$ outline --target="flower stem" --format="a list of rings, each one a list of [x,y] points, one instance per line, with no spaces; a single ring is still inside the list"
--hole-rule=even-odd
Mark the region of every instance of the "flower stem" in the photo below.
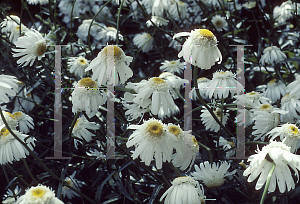
[[[275,165],[276,166],[274,161],[273,161],[271,170],[270,171],[267,177],[267,179],[264,190],[260,203],[261,204],[263,204],[267,194],[271,179],[273,173],[275,169]]]
[[[29,175],[36,185],[38,184],[38,181],[36,180],[31,172],[31,170],[30,170],[26,161],[23,157],[22,159],[24,164],[27,171]]]

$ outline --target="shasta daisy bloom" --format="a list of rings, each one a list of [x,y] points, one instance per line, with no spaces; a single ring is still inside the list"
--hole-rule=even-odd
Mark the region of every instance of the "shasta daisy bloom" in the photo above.
[[[16,77],[8,75],[0,75],[0,90],[1,88],[0,97],[0,104],[4,102],[4,103],[8,103],[9,101],[8,95],[9,96],[15,96],[18,88],[18,82],[19,82],[16,78]]]
[[[35,94],[31,92],[29,93],[28,94],[25,88],[16,96],[18,96],[15,101],[14,106],[14,112],[16,111],[23,110],[23,109],[27,112],[31,111],[35,106],[37,102],[37,104],[41,102],[41,99]]]
[[[160,70],[165,72],[169,72],[173,74],[176,72],[176,73],[181,74],[182,74],[183,71],[185,67],[184,64],[184,62],[180,62],[180,59],[171,61],[166,60],[160,64],[163,64],[160,66]]]
[[[191,31],[191,33],[185,32],[178,33],[172,37],[174,38],[172,39],[183,36],[189,36],[187,40],[185,42],[182,49],[179,53],[178,56],[179,58],[183,56],[185,61],[190,63],[193,65],[197,66],[202,69],[209,69],[214,65],[217,60],[220,64],[222,60],[222,55],[220,51],[217,46],[217,40],[213,33],[210,31],[206,29],[196,29]]]
[[[187,10],[188,4],[178,0],[175,0],[177,1],[171,2],[171,7],[170,5],[168,12],[169,10],[170,15],[176,20],[180,19],[179,16],[180,14],[181,19],[185,19],[187,16]]]
[[[282,97],[281,102],[281,109],[282,109],[289,112],[281,116],[281,120],[285,122],[294,122],[299,118],[298,111],[300,114],[300,102],[299,98],[295,97],[295,96],[288,93]]]
[[[236,75],[237,74],[234,74],[230,71],[224,71],[226,72],[220,71],[215,71],[217,72],[213,73],[213,77],[211,81],[207,85],[209,88],[206,93],[209,98],[213,98],[212,97],[221,99],[222,98],[226,98],[229,96],[229,92],[230,93],[232,97],[235,93],[238,93],[242,91],[243,90],[243,86],[235,79]],[[232,88],[236,88],[237,89],[232,89]]]
[[[166,114],[169,110],[167,109],[171,109],[171,110],[175,109],[175,104],[169,90],[169,86],[166,82],[166,81],[158,77],[153,77],[146,81],[141,81],[140,83],[136,84],[139,90],[135,96],[133,100],[134,102],[138,104],[142,107],[145,107],[145,101],[146,103],[149,99],[150,96],[152,100],[150,108],[152,114],[157,115],[161,107],[162,109],[163,107],[163,112]]]
[[[271,64],[273,65],[287,58],[285,54],[276,46],[271,46],[266,48],[265,48],[263,52],[264,53],[259,61],[262,66],[265,66],[265,64]]]
[[[195,180],[199,180],[203,181],[205,185],[209,188],[217,188],[224,184],[225,180],[225,177],[230,176],[236,173],[236,169],[231,172],[227,172],[230,167],[230,163],[227,163],[227,161],[222,161],[220,167],[218,162],[217,165],[214,161],[212,165],[207,161],[203,162],[205,163],[200,163],[199,168],[196,164],[195,166],[195,170],[197,171],[191,173],[191,175]]]
[[[100,142],[100,141],[97,140],[97,145],[98,149],[92,149],[89,151],[85,153],[89,156],[96,157],[96,159],[101,159],[105,157],[106,157],[105,153],[101,152],[104,151],[102,146]],[[98,151],[101,150],[103,151]]]
[[[207,97],[206,94],[208,85],[211,80],[205,77],[201,77],[197,79],[198,87],[199,92],[202,98],[206,98]],[[189,94],[189,97],[193,99],[193,100],[197,100],[198,98],[195,87],[194,87]]]
[[[151,22],[149,19],[146,23],[147,27],[153,26],[153,24],[157,26],[158,27],[164,26],[168,25],[169,20],[167,20],[161,17],[157,16],[151,16]]]
[[[75,74],[77,76],[82,78],[85,74],[85,70],[88,66],[89,65],[89,61],[82,56],[78,56],[80,57],[71,57],[69,58],[67,63],[69,68],[70,68],[70,72]]]
[[[270,184],[268,190],[270,192],[274,192],[276,188],[276,180],[280,192],[283,193],[290,190],[295,188],[295,184],[290,171],[289,166],[294,172],[299,180],[298,170],[300,170],[300,155],[296,155],[290,152],[290,147],[289,147],[281,142],[271,141],[270,143],[262,148],[262,150],[257,149],[256,154],[252,155],[248,158],[248,162],[250,162],[250,164],[243,174],[245,176],[249,176],[247,182],[253,182],[259,175],[255,188],[257,190],[261,189],[264,185],[267,179],[267,176],[272,168],[272,164],[273,160],[275,164],[275,169],[271,177]]]
[[[19,161],[22,158],[26,158],[26,157],[29,153],[27,149],[9,132],[7,128],[2,128],[0,132],[0,155],[2,155],[0,159],[0,164],[2,165],[8,163],[12,163],[15,159],[15,161]],[[25,143],[26,143],[28,147],[29,147],[32,151],[35,145],[34,143],[35,139],[30,137],[15,130],[13,130],[13,133]],[[28,137],[29,137],[26,141],[24,140]]]
[[[14,52],[13,57],[18,57],[22,56],[17,62],[19,65],[26,66],[29,64],[29,66],[32,66],[37,57],[39,61],[40,60],[45,56],[46,48],[46,38],[43,37],[38,31],[34,30],[28,30],[25,34],[25,36],[19,37],[17,41],[13,44],[20,48],[12,48],[12,49],[15,53]]]
[[[173,98],[176,99],[178,98],[178,93],[180,92],[180,88],[186,84],[190,83],[189,82],[189,81],[185,79],[181,79],[180,77],[176,76],[173,74],[169,72],[164,72],[158,76],[161,78],[166,81],[169,85],[171,89],[170,90],[171,93]]]
[[[256,6],[256,2],[254,1],[250,1],[248,2],[247,2],[243,4],[242,5],[242,6],[247,8],[250,9],[254,8]]]
[[[300,85],[300,76],[295,74],[295,80],[286,87],[286,92],[290,94],[291,95],[295,96],[295,98],[299,99],[300,97],[300,91],[299,93]]]
[[[82,24],[78,27],[77,33],[76,33],[78,37],[84,41],[87,41],[88,34],[90,25],[91,25],[92,21],[92,19],[86,19],[88,20],[83,20]],[[90,29],[90,35],[94,37],[97,37],[98,33],[99,29],[100,31],[100,26],[97,25],[105,25],[97,23],[99,22],[93,21],[93,23]]]
[[[20,36],[20,32],[22,34],[29,29],[24,25],[20,23],[20,19],[18,16],[12,15],[10,15],[6,17],[3,22],[0,23],[0,25],[2,32],[9,34],[9,38],[10,42],[14,43]]]
[[[293,13],[295,15],[300,14],[298,13],[299,11],[300,5],[299,3],[295,4],[290,0],[284,2],[279,6],[274,7],[273,12],[273,14],[274,20],[275,18],[278,23],[284,23],[289,19],[293,17]],[[297,7],[297,14],[293,12],[296,10],[296,5]]]
[[[193,135],[189,134],[192,132],[190,131],[183,131],[183,136],[181,140],[179,140],[181,144],[177,147],[181,148],[182,156],[180,156],[179,152],[174,154],[173,156],[172,163],[173,163],[175,167],[180,167],[180,171],[181,169],[182,171],[190,167],[188,170],[190,170],[191,167],[194,163],[196,156],[199,152],[199,147],[198,143],[196,139]]]
[[[180,204],[184,203],[189,204],[204,204],[206,196],[204,194],[204,190],[202,185],[201,185],[192,178],[189,176],[182,176],[184,177],[179,177],[173,180],[172,185],[161,197],[160,200],[161,201],[165,198],[164,204]]]
[[[20,188],[18,187],[20,186],[16,186],[13,192],[11,189],[8,189],[6,193],[6,195],[5,193],[3,199],[2,204],[15,204],[17,199],[18,198],[20,194],[22,189]]]
[[[34,125],[33,118],[28,115],[23,113],[24,112],[19,111],[17,112],[15,112],[11,115],[13,115],[15,119],[18,123],[19,128],[20,132],[22,132],[26,134],[27,133],[31,130],[28,129],[34,129]]]
[[[89,117],[93,117],[98,111],[99,106],[104,104],[106,101],[106,95],[104,91],[103,90],[99,90],[99,86],[97,82],[89,78],[84,78],[79,81],[79,82],[74,84],[75,88],[71,95],[72,95],[72,104],[73,104],[72,108],[72,112],[75,113],[78,111],[86,111],[86,113]]]
[[[32,187],[31,187],[25,191],[27,192],[17,200],[17,204],[38,204],[36,203],[43,204],[64,204],[62,201],[55,197],[55,192],[48,187],[40,184],[38,186]]]
[[[133,159],[135,159],[138,157],[149,167],[154,155],[155,160],[156,168],[161,170],[162,166],[162,162],[171,161],[171,156],[174,145],[174,141],[176,140],[176,137],[168,131],[166,125],[160,121],[152,118],[145,122],[141,125],[130,125],[128,129],[136,129],[130,136],[126,144],[127,147],[135,146],[135,150],[132,155]]]
[[[28,4],[37,5],[37,4],[44,5],[48,3],[50,1],[46,0],[27,0]]]
[[[281,81],[276,79],[272,79],[272,80],[268,82],[267,87],[267,88],[264,93],[264,95],[268,98],[269,98],[274,102],[275,102],[281,98],[282,95],[283,97],[286,93],[286,88],[285,84]]]
[[[110,41],[116,41],[117,31],[117,29],[113,27],[109,27],[103,26],[103,27],[99,33],[94,37],[98,40],[102,39],[103,44],[105,44]],[[118,34],[118,36],[119,40],[123,41],[123,36],[120,34]]]
[[[77,137],[85,141],[85,142],[89,142],[92,140],[92,136],[94,136],[96,135],[87,130],[95,130],[99,129],[100,125],[95,123],[96,122],[90,122],[83,116],[82,116],[77,119],[77,120],[72,131],[73,134]],[[75,139],[74,142],[75,147],[77,150],[77,143],[83,143],[79,140]]]
[[[107,79],[107,60],[114,60],[114,65],[115,75],[112,74],[114,73],[109,73],[109,76],[115,76],[115,83],[116,85],[120,83],[123,84],[131,77],[133,76],[133,72],[132,71],[129,67],[130,61],[131,63],[133,59],[134,58],[130,56],[126,56],[122,49],[120,47],[112,45],[108,45],[99,52],[97,57],[91,61],[90,65],[84,70],[86,71],[91,70],[93,71],[92,80],[97,80],[100,85],[106,85]],[[107,50],[113,50],[113,53],[108,53],[111,52]]]
[[[148,52],[153,49],[153,41],[154,41],[153,37],[149,34],[144,32],[145,33],[138,34],[137,33],[133,39],[133,42],[138,48],[142,50],[142,52]]]
[[[226,151],[226,159],[229,159],[230,156],[234,156],[236,152],[235,148],[236,146],[235,144],[236,140],[233,136],[231,139],[233,141],[229,141],[224,138],[221,135],[219,138],[219,146],[223,146],[223,150]],[[214,141],[215,144],[216,142],[216,147],[218,147],[217,145],[217,141]]]
[[[228,24],[225,18],[226,17],[221,17],[220,15],[216,15],[212,17],[211,21],[212,23],[218,31],[221,31],[222,29],[226,30]]]
[[[68,177],[67,176],[64,180],[64,183],[74,188],[79,191],[79,189],[83,186],[81,185],[85,183],[74,178],[76,174],[76,171],[74,171],[72,175]],[[71,199],[76,196],[80,196],[79,194],[72,190],[68,187],[64,185],[62,188],[62,194],[63,196],[69,198],[67,199]]]
[[[206,131],[207,130],[210,130],[216,132],[218,132],[220,130],[220,126],[211,115],[209,111],[206,108],[201,110],[202,114],[200,115],[202,123],[203,122],[205,126]],[[217,117],[220,122],[222,117],[222,124],[225,125],[227,121],[228,117],[228,113],[224,114],[224,111],[223,114],[223,118],[222,116],[220,107],[215,109],[217,110],[213,111],[214,113]]]
[[[280,127],[276,127],[269,132],[268,135],[270,138],[270,140],[273,140],[279,136],[281,141],[288,146],[291,147],[291,152],[294,153],[297,149],[297,145],[300,139],[300,135],[298,127],[296,125],[287,123],[288,124],[284,124]]]
[[[18,123],[14,116],[9,112],[5,111],[2,111],[3,114],[5,119],[8,124],[8,125],[11,129],[16,130],[16,128],[18,125]],[[4,124],[4,122],[0,116],[0,128],[2,124],[3,126]]]

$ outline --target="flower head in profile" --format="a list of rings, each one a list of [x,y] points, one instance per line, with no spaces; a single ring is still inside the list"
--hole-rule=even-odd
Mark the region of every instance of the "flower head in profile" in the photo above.
[[[294,153],[297,149],[297,145],[300,139],[300,133],[298,128],[295,124],[291,124],[288,123],[284,124],[280,127],[276,127],[269,132],[268,134],[270,138],[270,140],[273,140],[279,136],[281,141],[288,146],[291,147],[291,152]]]
[[[99,30],[100,30],[100,26],[97,25],[105,25],[103,24],[99,24],[98,22],[94,21],[91,19],[85,19],[87,20],[83,20],[81,25],[78,28],[77,33],[76,33],[78,37],[84,41],[88,41],[87,40],[89,29],[90,25],[91,26],[90,31],[90,35],[96,38],[97,38]],[[74,3],[73,7],[76,8],[76,6]],[[81,1],[79,1],[75,3],[79,3]],[[92,21],[94,23],[91,25]],[[79,8],[78,6],[77,4],[77,8]],[[63,2],[62,0],[61,2]],[[69,13],[71,13],[70,11]]]
[[[191,33],[185,32],[177,33],[177,34],[173,36],[173,39],[178,37],[185,36],[189,36],[187,40],[185,42],[182,49],[179,53],[178,56],[179,58],[183,56],[185,61],[190,63],[193,65],[197,66],[202,69],[209,69],[214,65],[216,61],[219,61],[219,64],[222,60],[222,55],[220,51],[217,46],[217,40],[213,33],[210,31],[206,29],[196,29],[189,32]]]
[[[100,40],[101,39],[103,44],[105,44],[109,42],[110,41],[116,41],[117,31],[117,29],[113,27],[109,27],[103,26],[103,27],[99,33],[94,37],[98,40]],[[120,34],[118,34],[118,36],[119,40],[123,41],[123,36]]]
[[[44,5],[48,3],[50,1],[46,0],[27,0],[28,4],[37,5],[37,4]]]
[[[4,102],[4,103],[8,103],[9,101],[9,97],[7,96],[15,96],[18,89],[18,82],[19,82],[16,78],[16,77],[8,75],[0,75],[0,90],[1,88],[0,95],[0,104]]]
[[[110,78],[115,78],[115,84],[120,84],[118,83],[124,84],[129,78],[133,76],[133,72],[132,71],[129,67],[130,62],[132,61],[133,57],[129,56],[126,56],[122,49],[120,47],[112,45],[108,45],[99,52],[97,57],[91,61],[90,65],[84,70],[86,71],[91,70],[93,71],[92,80],[97,80],[100,85],[106,85],[107,80],[107,76],[112,77]],[[111,70],[110,71],[109,66],[113,66]],[[115,74],[111,73],[115,71]],[[113,63],[111,64],[108,63]]]
[[[226,163],[228,162],[226,161],[221,162],[221,165],[217,164],[214,161],[211,165],[208,161],[203,162],[205,163],[200,163],[200,166],[195,165],[195,169],[196,171],[191,173],[191,174],[195,180],[199,180],[203,181],[205,185],[209,188],[217,188],[224,184],[225,180],[225,177],[232,175],[236,173],[236,170],[235,170],[231,172],[227,172],[230,167],[230,163]]]
[[[27,66],[27,65],[32,66],[34,62],[36,59],[41,60],[45,55],[47,45],[46,44],[46,38],[48,37],[43,37],[38,31],[34,30],[28,30],[25,34],[25,36],[19,37],[17,41],[13,44],[15,44],[17,48],[12,48],[12,50],[16,53],[13,53],[13,57],[22,57],[17,61],[18,65]]]
[[[149,34],[145,32],[144,33],[138,34],[137,33],[133,39],[133,42],[138,48],[142,50],[142,52],[148,52],[153,49],[153,41],[154,41],[153,37]]]
[[[288,93],[282,97],[281,100],[281,109],[282,109],[288,112],[287,114],[281,115],[281,120],[284,122],[289,122],[293,123],[300,118],[299,114],[297,113],[300,113],[300,99],[294,95]]]
[[[19,197],[22,190],[22,189],[18,187],[20,186],[16,186],[13,192],[11,189],[8,189],[6,193],[7,194],[4,194],[2,203],[5,204],[14,204],[16,203],[16,199]]]
[[[181,63],[179,58],[178,60],[174,60],[170,61],[166,60],[160,64],[163,64],[160,66],[160,70],[165,72],[169,72],[173,74],[175,73],[182,74],[182,73],[184,69],[184,64],[182,61]]]
[[[187,12],[188,4],[184,2],[177,0],[173,2],[171,2],[171,5],[168,10],[170,14],[175,20],[184,19],[187,17]],[[180,14],[180,18],[179,16]]]
[[[34,125],[33,118],[26,114],[21,111],[17,111],[12,114],[17,122],[18,122],[18,124],[20,132],[22,132],[26,134],[27,133],[31,130],[29,129],[34,129]]]
[[[76,174],[76,171],[74,171],[72,175],[68,177],[65,178],[64,183],[67,184],[68,186],[64,186],[62,188],[62,194],[63,196],[69,198],[67,199],[71,199],[76,196],[80,196],[79,194],[72,190],[68,187],[69,186],[73,187],[74,188],[77,190],[81,190],[80,189],[84,183],[85,182],[79,181],[80,180],[74,178]]]
[[[265,64],[271,64],[273,65],[285,59],[286,59],[286,55],[282,52],[281,51],[277,46],[272,46],[265,48],[263,52],[264,53],[259,61],[262,66],[265,66]]]
[[[27,158],[26,157],[29,153],[27,149],[11,134],[7,128],[3,127],[0,131],[0,155],[2,155],[0,159],[0,164],[2,165],[7,163],[11,163],[15,160],[18,161],[23,158]],[[35,139],[30,137],[15,130],[12,130],[15,135],[21,140],[26,143],[28,147],[29,147],[32,151],[35,145],[34,143]],[[24,139],[28,137],[29,137],[26,141]]]
[[[165,198],[164,204],[179,204],[183,203],[188,204],[204,204],[206,196],[204,194],[204,190],[202,185],[201,185],[192,178],[188,176],[182,176],[184,177],[179,177],[173,180],[172,185],[161,197],[160,200],[161,201]]]
[[[252,182],[259,177],[256,184],[255,189],[258,190],[262,188],[267,180],[267,176],[272,168],[272,162],[276,163],[275,164],[275,169],[271,177],[270,184],[268,190],[270,192],[274,192],[276,188],[276,180],[280,192],[283,193],[290,190],[295,188],[295,184],[289,166],[294,172],[299,180],[298,170],[300,170],[300,155],[296,155],[290,152],[290,147],[289,147],[281,142],[271,141],[270,143],[262,148],[262,150],[257,149],[256,154],[252,155],[248,158],[248,162],[250,162],[250,164],[243,174],[245,176],[249,176],[247,181]]]
[[[106,95],[104,91],[103,90],[99,90],[99,86],[97,82],[92,80],[91,78],[84,78],[77,82],[79,83],[75,83],[74,82],[75,88],[71,95],[72,95],[72,112],[75,113],[78,111],[86,111],[86,113],[89,117],[93,117],[98,111],[99,106],[104,104],[106,101]]]
[[[161,17],[157,16],[151,16],[151,22],[149,19],[146,23],[147,27],[153,26],[153,24],[157,26],[158,27],[164,26],[168,25],[169,20],[167,20]]]
[[[265,90],[264,95],[268,98],[269,98],[274,102],[275,102],[281,98],[282,95],[283,97],[286,93],[286,88],[287,88],[285,84],[280,80],[274,79],[273,79],[269,81],[267,85],[267,89]]]
[[[201,97],[203,98],[207,98],[206,93],[207,93],[207,89],[208,85],[211,80],[205,77],[201,77],[197,79],[198,89]],[[189,94],[189,97],[193,100],[197,100],[198,98],[197,94],[196,89],[194,86],[193,88]]]
[[[67,63],[69,68],[70,68],[70,72],[75,74],[75,75],[79,77],[83,77],[85,74],[85,70],[88,66],[89,65],[89,61],[82,56],[78,56],[80,57],[71,57],[69,58]]]
[[[174,99],[180,98],[179,97],[177,93],[181,92],[180,91],[180,88],[184,86],[184,85],[189,83],[189,81],[185,79],[183,79],[169,72],[164,72],[160,74],[159,77],[160,78],[166,81],[167,84],[169,84],[171,94]]]
[[[13,15],[9,15],[0,23],[1,31],[9,35],[9,38],[10,42],[14,43],[20,37],[20,33],[23,34],[28,30],[28,28],[20,22],[20,18],[17,16]]]
[[[55,197],[55,192],[48,187],[40,184],[38,186],[32,187],[26,190],[26,193],[17,200],[17,204],[59,204],[64,204],[62,201]]]
[[[202,114],[200,115],[201,119],[201,121],[205,124],[205,128],[206,130],[210,130],[216,132],[218,132],[220,130],[220,126],[211,115],[209,111],[206,108],[201,110]],[[213,111],[216,116],[220,122],[222,117],[222,124],[225,125],[229,116],[227,112],[225,115],[223,111],[223,116],[220,108],[216,108],[216,109],[217,110]]]
[[[135,159],[138,157],[148,166],[149,166],[154,156],[155,160],[156,168],[161,170],[162,166],[162,162],[171,161],[171,156],[174,145],[176,138],[174,135],[167,131],[167,126],[160,121],[152,118],[152,119],[146,121],[141,125],[133,125],[129,126],[129,129],[136,129],[130,136],[126,144],[127,147],[135,146],[135,149],[132,155],[133,159]]]

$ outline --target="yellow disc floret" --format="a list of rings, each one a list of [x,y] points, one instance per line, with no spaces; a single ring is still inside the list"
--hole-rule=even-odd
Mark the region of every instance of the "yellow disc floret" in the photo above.
[[[173,134],[174,134],[177,138],[182,132],[181,128],[175,125],[172,125],[168,127],[169,132]]]
[[[42,189],[40,188],[35,188],[37,189],[33,189],[32,192],[32,196],[35,196],[33,197],[39,198],[43,197],[46,192]]]
[[[96,81],[94,81],[90,78],[84,78],[79,81],[79,85],[83,87],[97,87],[98,86]]]
[[[149,135],[156,138],[161,137],[164,131],[163,127],[161,123],[157,121],[149,121],[149,124],[147,124],[146,130]]]
[[[36,45],[36,49],[35,52],[37,56],[41,56],[44,55],[45,51],[46,53],[46,45],[44,41],[42,42],[41,42]]]

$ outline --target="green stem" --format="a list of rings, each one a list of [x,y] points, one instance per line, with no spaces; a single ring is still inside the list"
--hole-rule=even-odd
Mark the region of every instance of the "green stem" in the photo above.
[[[18,179],[19,179],[28,187],[32,186],[30,185],[23,179],[23,175],[18,174],[9,164],[9,163],[6,164],[12,172],[16,175],[17,175]]]
[[[36,185],[38,184],[38,181],[36,180],[31,172],[31,170],[30,170],[26,161],[23,157],[22,159],[24,164],[27,171],[29,175]]]
[[[275,163],[273,160],[271,171],[270,169],[270,171],[267,177],[267,179],[264,190],[260,203],[261,204],[263,204],[267,194],[271,179],[273,173],[275,169],[276,164]]]
[[[117,26],[116,41],[116,45],[118,45],[119,37],[119,24],[120,14],[123,4],[124,0],[122,0],[117,14]]]

